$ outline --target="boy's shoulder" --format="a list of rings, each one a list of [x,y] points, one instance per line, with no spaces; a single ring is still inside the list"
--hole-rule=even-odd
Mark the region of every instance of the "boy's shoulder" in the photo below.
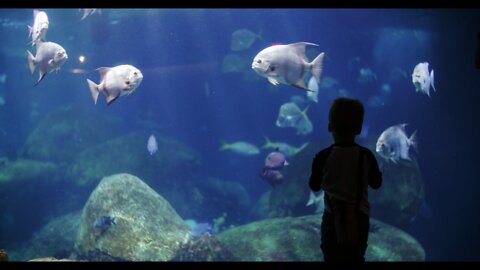
[[[319,151],[315,156],[315,158],[318,158],[323,157],[330,153],[331,149],[332,149],[333,145],[331,145]]]

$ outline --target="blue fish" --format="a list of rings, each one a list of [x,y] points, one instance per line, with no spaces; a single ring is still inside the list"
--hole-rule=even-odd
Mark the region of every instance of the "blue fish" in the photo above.
[[[112,225],[115,224],[115,219],[114,217],[106,216],[101,216],[96,219],[95,220],[93,224],[94,228],[101,229],[103,230],[108,228]]]

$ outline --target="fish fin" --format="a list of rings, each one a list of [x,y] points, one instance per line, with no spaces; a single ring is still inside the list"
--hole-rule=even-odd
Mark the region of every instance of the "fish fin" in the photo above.
[[[95,105],[97,102],[98,96],[100,91],[99,87],[100,86],[91,81],[92,80],[87,79],[87,82]]]
[[[312,75],[313,75],[318,85],[320,82],[320,80],[323,68],[323,61],[325,54],[326,53],[322,52],[310,63],[311,71]]]
[[[292,85],[307,91],[309,91],[313,92],[312,90],[308,89],[306,85],[305,84],[305,76],[303,75],[296,83],[292,84]]]
[[[83,11],[84,11],[82,18],[79,20],[82,21],[89,15],[87,10],[84,9]]]
[[[295,154],[299,153],[301,151],[309,145],[309,142],[307,142],[303,144],[297,149],[296,148]]]
[[[101,67],[96,69],[98,72],[99,70],[100,76],[100,83],[102,83],[105,77],[105,76],[111,68],[109,67]]]
[[[30,73],[31,73],[32,76],[35,69],[35,57],[27,50],[28,55],[27,56],[28,64]]]
[[[419,152],[418,147],[417,134],[417,130],[415,130],[412,134],[408,140],[410,146],[414,146],[413,147],[418,154]]]
[[[33,30],[32,26],[27,25],[29,32],[28,38],[30,38],[32,36]]]
[[[44,78],[46,76],[46,72],[45,74],[40,68],[39,73],[39,78],[37,82],[33,85],[34,87],[40,83]]]
[[[40,10],[35,9],[34,8],[33,13],[34,18],[36,18],[36,17],[40,11]]]
[[[397,164],[397,159],[393,157],[389,159],[395,164]]]
[[[264,148],[268,148],[271,143],[271,141],[265,134],[263,135],[265,139],[265,144],[261,147]]]
[[[310,190],[309,198],[307,203],[306,206],[312,205],[314,203],[315,199],[315,194],[311,191]]]
[[[275,79],[271,77],[269,77],[267,78],[270,83],[276,86],[280,83]]]
[[[221,148],[220,146],[219,151],[223,151],[229,148],[229,144],[223,141],[221,141]]]
[[[292,43],[287,45],[293,48],[294,48],[297,53],[297,55],[301,56],[305,61],[306,62],[308,62],[308,60],[305,54],[305,48],[307,45],[318,46],[320,45],[312,43],[306,42],[299,42],[297,43]]]
[[[284,166],[287,166],[291,164],[286,160],[285,159]]]
[[[408,124],[409,123],[402,123],[395,126],[397,127],[403,131],[405,132],[405,129]]]
[[[430,82],[432,87],[435,92],[436,92],[436,90],[434,84],[434,70],[432,69],[430,73]]]
[[[119,92],[116,96],[112,95],[107,95],[106,99],[107,105],[109,105],[113,102],[119,97],[120,97],[121,93]]]

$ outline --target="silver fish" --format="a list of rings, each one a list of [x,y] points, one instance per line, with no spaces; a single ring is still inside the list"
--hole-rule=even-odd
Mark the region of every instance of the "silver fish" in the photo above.
[[[412,81],[415,87],[416,92],[421,92],[427,94],[430,98],[430,86],[432,86],[433,90],[436,91],[434,84],[434,70],[432,69],[430,73],[430,75],[428,70],[429,64],[428,62],[424,62],[416,65],[413,71],[412,76]]]
[[[395,163],[396,163],[401,159],[411,160],[409,153],[409,149],[412,145],[416,150],[417,148],[416,130],[408,139],[405,129],[406,123],[392,126],[383,131],[379,137],[376,144],[376,151],[380,156],[386,160],[390,160]]]
[[[101,11],[100,9],[92,8],[83,8],[79,10],[83,10],[83,15],[81,19],[79,20],[81,21],[85,19],[87,17],[95,13],[96,12],[101,15]]]
[[[277,45],[271,46],[259,52],[255,57],[252,63],[252,68],[260,75],[267,78],[270,83],[277,85],[280,83],[297,87],[305,90],[310,91],[305,84],[305,77],[307,73],[311,73],[318,83],[320,81],[324,52],[320,53],[312,62],[309,62],[305,54],[305,47],[308,45],[318,46],[317,44],[304,42],[299,42],[286,45]]]
[[[35,86],[49,73],[60,70],[60,67],[65,63],[68,58],[68,56],[64,48],[58,44],[53,42],[45,42],[37,41],[36,50],[36,55],[34,56],[27,50],[28,55],[27,57],[30,73],[33,74],[35,67],[39,67],[39,77],[38,81],[33,85]]]
[[[32,39],[31,45],[35,46],[36,45],[38,41],[45,41],[46,39],[46,34],[48,30],[49,26],[49,22],[47,14],[45,12],[38,10],[35,9],[33,12],[33,17],[34,17],[32,26],[28,26],[29,32],[29,38],[31,35]]]
[[[140,70],[133,66],[129,65],[120,65],[113,67],[102,67],[97,69],[100,73],[100,82],[98,85],[88,79],[87,80],[94,103],[96,104],[100,92],[105,93],[107,105],[109,105],[119,97],[125,95],[130,95],[136,90],[143,80],[143,75]]]
[[[148,139],[147,144],[147,149],[151,156],[152,155],[158,150],[158,145],[155,137],[152,133]]]

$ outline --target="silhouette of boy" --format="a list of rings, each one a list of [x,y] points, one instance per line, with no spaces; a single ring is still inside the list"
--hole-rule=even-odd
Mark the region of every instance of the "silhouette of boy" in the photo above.
[[[323,252],[325,261],[354,261],[365,262],[364,257],[367,245],[370,222],[370,213],[368,197],[368,186],[378,190],[382,183],[382,176],[375,158],[370,150],[355,143],[355,136],[361,133],[365,108],[359,100],[347,98],[337,98],[333,102],[329,112],[329,118],[328,131],[332,133],[334,144],[320,151],[314,158],[309,183],[310,189],[317,193],[322,188],[325,192],[324,200],[325,206],[321,228],[321,248]]]

